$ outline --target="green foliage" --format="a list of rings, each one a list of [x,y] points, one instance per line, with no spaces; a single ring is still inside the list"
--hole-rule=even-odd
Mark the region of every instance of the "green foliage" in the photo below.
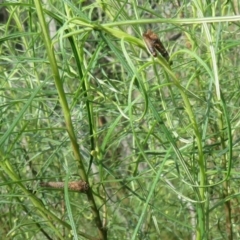
[[[0,139],[1,221],[0,235],[7,239],[180,239],[239,239],[239,178],[238,174],[239,82],[239,1],[159,1],[154,4],[150,1],[55,1],[25,1],[1,3],[0,32],[1,135]],[[150,55],[141,36],[148,29],[153,29],[171,56],[172,66],[159,54],[156,58]],[[69,190],[68,183],[81,180],[90,188],[81,192]],[[43,187],[42,182],[63,182],[63,189]]]

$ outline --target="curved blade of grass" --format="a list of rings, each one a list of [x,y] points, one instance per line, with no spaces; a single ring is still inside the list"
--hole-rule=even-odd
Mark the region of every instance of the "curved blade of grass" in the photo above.
[[[144,219],[148,206],[149,208],[149,203],[151,199],[154,192],[156,186],[159,181],[161,173],[162,173],[163,169],[164,166],[166,161],[170,155],[172,148],[169,148],[155,176],[151,188],[149,192],[145,203],[144,204],[142,212],[140,217],[139,218],[137,225],[135,228],[134,232],[131,238],[133,240],[137,238],[137,235],[140,228]]]

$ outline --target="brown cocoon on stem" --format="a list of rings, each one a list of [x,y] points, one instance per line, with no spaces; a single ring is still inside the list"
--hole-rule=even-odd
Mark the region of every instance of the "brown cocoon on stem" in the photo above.
[[[69,182],[68,185],[68,189],[73,191],[86,192],[88,190],[89,186],[85,181],[75,181],[73,182]],[[58,189],[62,189],[64,188],[64,184],[66,183],[63,182],[42,182],[41,181],[40,186],[45,187],[49,187]]]

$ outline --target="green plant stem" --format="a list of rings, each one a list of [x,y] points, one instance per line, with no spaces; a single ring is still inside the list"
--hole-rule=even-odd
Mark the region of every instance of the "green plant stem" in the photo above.
[[[69,108],[66,97],[58,70],[57,62],[56,61],[52,43],[50,38],[48,29],[45,20],[40,0],[34,0],[38,17],[42,32],[43,38],[48,56],[54,79],[56,88],[57,88],[59,99],[63,112],[66,125],[66,129],[68,133],[71,142],[74,155],[75,158],[78,163],[79,169],[79,174],[82,179],[88,183],[88,178],[86,172],[84,168],[83,159],[79,151],[79,148],[75,134],[72,122]],[[94,216],[95,222],[97,226],[100,239],[106,239],[107,235],[107,230],[102,227],[102,223],[93,195],[91,188],[87,192],[87,196]]]
[[[200,172],[199,173],[199,185],[200,201],[203,202],[206,200],[205,197],[205,190],[204,186],[206,185],[205,162],[203,153],[202,140],[195,117],[193,113],[191,105],[183,87],[181,86],[179,81],[171,70],[164,62],[163,66],[161,61],[161,64],[164,68],[166,72],[170,75],[175,85],[179,90],[183,100],[185,107],[187,113],[192,125],[196,139],[198,150],[198,164]],[[197,227],[196,238],[197,240],[201,240],[203,235],[205,234],[205,211],[204,204],[202,203],[197,203],[198,222],[199,226]]]
[[[53,223],[53,221],[55,221],[69,229],[71,229],[70,225],[61,220],[47,209],[45,207],[43,204],[32,192],[25,188],[25,187],[21,182],[21,181],[12,169],[12,168],[9,162],[5,160],[6,161],[0,161],[0,165],[2,169],[6,172],[11,179],[16,182],[16,183],[21,189],[25,194],[31,201],[35,207],[37,212],[41,215],[55,232],[58,237],[63,240],[63,239],[59,230]]]

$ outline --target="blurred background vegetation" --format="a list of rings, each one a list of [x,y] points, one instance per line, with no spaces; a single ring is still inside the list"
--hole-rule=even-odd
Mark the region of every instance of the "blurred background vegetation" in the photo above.
[[[171,239],[180,239],[240,239],[239,174],[239,87],[240,60],[239,39],[240,2],[236,0],[228,1],[186,1],[182,0],[164,1],[119,1],[115,0],[89,1],[26,0],[22,1],[0,1],[0,73],[1,94],[0,99],[1,123],[0,150],[1,156],[0,167],[1,191],[0,200],[0,235],[5,239]],[[173,63],[171,67],[160,54],[154,59],[147,50],[141,35],[149,29],[155,32],[167,50]],[[72,191],[67,184],[74,181],[84,181],[90,188],[84,192]],[[60,189],[44,187],[43,183],[62,182],[64,187]]]

